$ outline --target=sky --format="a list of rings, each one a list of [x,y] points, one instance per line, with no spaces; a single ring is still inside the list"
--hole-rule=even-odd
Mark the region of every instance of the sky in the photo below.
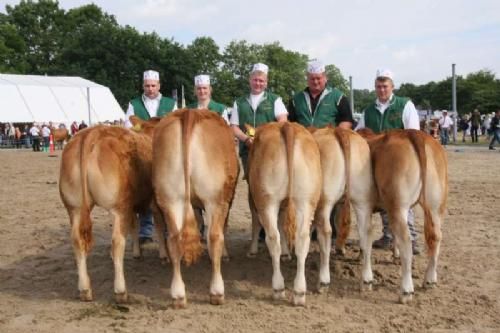
[[[316,58],[327,64],[336,64],[346,79],[352,75],[354,89],[373,89],[375,72],[379,67],[393,70],[396,87],[403,83],[425,84],[430,81],[439,81],[451,76],[452,63],[456,64],[457,75],[463,75],[487,68],[500,77],[500,0],[477,0],[473,1],[451,0],[349,0],[284,1],[258,0],[245,1],[229,0],[198,1],[194,0],[94,0],[93,2],[109,14],[114,15],[120,25],[131,25],[142,32],[155,32],[164,38],[171,38],[187,46],[195,37],[206,36],[213,38],[222,49],[232,40],[246,40],[253,43],[263,44],[278,41],[284,48],[306,54],[311,58]],[[58,5],[66,10],[90,3],[84,0],[60,0]],[[20,1],[0,0],[0,11],[5,12],[5,4],[15,5]]]

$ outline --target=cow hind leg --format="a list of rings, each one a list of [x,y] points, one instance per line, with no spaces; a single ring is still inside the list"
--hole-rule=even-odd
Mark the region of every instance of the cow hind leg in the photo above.
[[[396,244],[399,250],[401,259],[401,269],[402,275],[401,288],[400,301],[402,304],[406,304],[412,300],[412,296],[414,292],[414,288],[411,274],[412,266],[412,247],[407,222],[408,213],[409,207],[399,207],[388,210],[389,220]]]
[[[330,260],[331,242],[331,238],[332,230],[329,218],[330,218],[330,212],[333,207],[332,203],[326,203],[317,209],[316,223],[318,239],[320,247],[320,262],[319,283],[318,290],[320,293],[328,290],[330,283]]]
[[[167,246],[166,241],[166,224],[161,213],[158,211],[158,207],[153,209],[154,218],[154,222],[155,230],[157,235],[159,246],[159,257],[162,264],[165,264],[169,262],[169,259],[166,246]]]
[[[273,296],[275,300],[285,299],[285,288],[284,279],[280,269],[280,258],[281,252],[280,237],[278,227],[279,203],[268,203],[268,205],[259,211],[259,217],[265,230],[266,234],[265,240],[272,260],[273,272],[272,280]]]
[[[294,287],[293,304],[297,306],[305,306],[307,286],[306,287],[305,270],[305,263],[307,255],[309,251],[310,239],[310,226],[314,211],[314,207],[310,206],[309,203],[297,203],[296,220],[297,226],[296,231],[295,252],[297,259],[297,270],[294,282]]]
[[[114,218],[112,236],[112,258],[113,260],[115,273],[114,286],[115,299],[117,303],[123,303],[127,302],[128,296],[125,280],[124,271],[124,257],[126,241],[126,236],[133,222],[134,217],[134,213],[130,212],[125,214],[115,211],[112,212]]]
[[[75,208],[73,209],[68,209],[69,214],[70,218],[71,228],[71,234],[74,253],[75,259],[77,265],[78,275],[78,284],[79,296],[81,301],[92,301],[93,299],[92,290],[90,280],[87,269],[87,256],[88,254],[85,248],[84,242],[80,235],[79,226],[80,228],[80,210]]]
[[[210,286],[210,303],[214,305],[220,305],[224,303],[224,284],[221,272],[221,261],[224,250],[224,229],[225,217],[228,211],[228,206],[222,207],[207,207],[206,215],[207,217],[208,233],[207,242],[209,253],[212,263],[212,276]]]
[[[372,209],[368,206],[354,204],[354,209],[356,214],[360,244],[362,259],[362,272],[361,291],[372,291],[373,275],[371,264],[372,245],[374,236],[374,227],[371,222]]]
[[[259,221],[258,214],[257,212],[250,193],[248,194],[249,200],[249,205],[251,213],[252,223],[252,227],[251,244],[249,250],[247,254],[247,257],[251,258],[255,258],[258,252],[258,246],[259,234],[261,227],[261,225]]]
[[[437,268],[438,258],[440,250],[440,244],[442,236],[441,230],[441,226],[442,216],[437,209],[430,210],[424,211],[425,218],[424,227],[424,231],[427,247],[427,252],[429,259],[428,265],[427,267],[423,284],[424,288],[430,288],[434,287],[437,283]]]

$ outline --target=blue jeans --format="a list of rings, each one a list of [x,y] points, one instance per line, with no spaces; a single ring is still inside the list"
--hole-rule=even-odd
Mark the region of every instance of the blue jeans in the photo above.
[[[414,217],[414,213],[413,209],[409,208],[407,222],[410,234],[410,237],[411,241],[416,241],[418,236],[416,231],[414,222],[415,218]],[[393,237],[389,227],[389,219],[386,211],[384,210],[380,213],[381,219],[382,217],[383,229],[383,237],[385,238],[392,239]]]
[[[443,145],[447,145],[449,141],[449,129],[445,128],[442,128],[441,131],[441,144]]]
[[[495,129],[497,130],[492,131],[492,135],[493,137],[489,145],[489,147],[493,147],[493,146],[495,143],[495,141],[499,143],[500,143],[500,129]]]
[[[139,215],[140,228],[139,231],[139,237],[147,237],[152,238],[153,234],[153,216],[152,211],[153,210],[149,209],[144,213]]]

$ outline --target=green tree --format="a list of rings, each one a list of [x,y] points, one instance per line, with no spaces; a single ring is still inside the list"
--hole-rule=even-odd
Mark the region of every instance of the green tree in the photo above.
[[[348,96],[349,92],[349,84],[347,80],[345,79],[340,71],[335,65],[331,64],[325,66],[326,73],[328,80],[329,85],[338,89]]]

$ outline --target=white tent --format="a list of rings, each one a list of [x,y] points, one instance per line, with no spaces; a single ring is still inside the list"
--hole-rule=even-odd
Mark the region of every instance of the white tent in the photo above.
[[[47,76],[0,74],[0,122],[45,122],[64,123],[68,124],[74,121],[83,121],[93,124],[97,122],[118,120],[124,118],[124,113],[109,88],[79,77],[66,77],[62,76],[52,77]],[[88,104],[87,90],[91,98]],[[90,104],[90,120],[89,117],[89,105]]]

